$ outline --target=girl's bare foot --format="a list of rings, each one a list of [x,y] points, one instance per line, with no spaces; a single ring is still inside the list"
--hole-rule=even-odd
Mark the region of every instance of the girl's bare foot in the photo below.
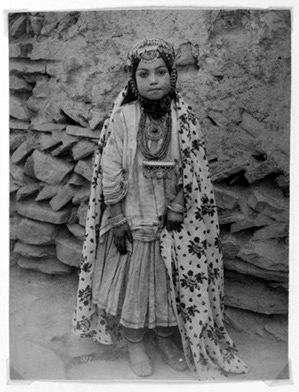
[[[133,371],[137,376],[142,377],[147,377],[153,374],[153,367],[150,359],[146,353],[145,350],[144,344],[141,340],[141,342],[135,343],[128,342],[128,348],[131,367]]]
[[[184,355],[170,338],[164,338],[157,336],[156,335],[155,345],[161,350],[163,357],[164,361],[170,366],[177,371],[184,371],[188,367],[185,359]]]

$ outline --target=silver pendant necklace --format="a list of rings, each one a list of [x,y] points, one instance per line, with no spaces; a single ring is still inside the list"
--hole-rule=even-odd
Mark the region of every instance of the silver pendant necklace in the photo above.
[[[173,162],[167,162],[163,161],[166,157],[168,152],[171,140],[172,123],[171,118],[171,114],[167,114],[161,118],[157,119],[150,117],[148,122],[146,122],[146,114],[143,112],[141,116],[137,139],[140,150],[145,159],[143,163],[143,173],[146,178],[156,178],[160,179],[165,178],[171,178],[173,175],[173,168],[176,164]],[[160,146],[154,153],[149,146],[150,142],[160,142]]]

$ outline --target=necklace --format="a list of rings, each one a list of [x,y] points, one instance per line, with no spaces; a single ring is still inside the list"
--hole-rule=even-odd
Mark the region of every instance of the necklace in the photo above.
[[[139,128],[138,133],[138,145],[143,155],[148,161],[153,160],[163,160],[166,156],[170,144],[171,138],[171,127],[172,123],[170,114],[166,114],[166,118],[156,119],[150,117],[150,121],[146,124],[146,116],[144,111],[141,116]],[[154,153],[150,150],[148,141],[159,141],[162,140],[161,144],[157,151]]]
[[[161,118],[154,118],[150,116],[150,121],[146,123],[146,114],[143,112],[141,116],[137,139],[140,150],[146,160],[143,163],[143,173],[146,178],[156,178],[160,179],[165,178],[171,178],[173,175],[174,162],[169,162],[163,161],[167,155],[171,139],[172,126],[171,115],[167,114]],[[160,142],[160,147],[154,152],[151,151],[149,146],[150,142]]]

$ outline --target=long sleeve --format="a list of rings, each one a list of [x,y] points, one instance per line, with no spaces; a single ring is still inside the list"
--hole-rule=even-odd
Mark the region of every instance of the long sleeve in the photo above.
[[[102,159],[103,181],[103,191],[105,202],[108,205],[117,203],[125,197],[127,192],[127,184],[124,177],[123,159],[124,145],[124,136],[127,132],[122,111],[120,109],[115,115],[113,123],[111,125],[111,134],[104,150]]]

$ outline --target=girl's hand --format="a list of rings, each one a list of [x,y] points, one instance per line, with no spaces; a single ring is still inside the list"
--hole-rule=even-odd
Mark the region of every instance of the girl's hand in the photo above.
[[[175,212],[169,209],[167,210],[166,221],[166,228],[168,231],[175,230],[179,230],[181,229],[184,218],[184,214],[182,213]]]
[[[115,227],[111,230],[113,230],[114,243],[115,243],[117,249],[121,255],[127,254],[126,241],[127,238],[132,244],[133,240],[133,239],[131,231],[128,224],[124,222],[124,224],[118,227]]]

